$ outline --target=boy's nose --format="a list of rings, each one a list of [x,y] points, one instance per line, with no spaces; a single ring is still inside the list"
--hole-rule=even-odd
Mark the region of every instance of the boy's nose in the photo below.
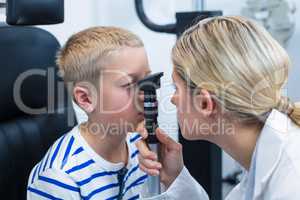
[[[144,93],[143,91],[139,91],[137,94],[135,102],[136,106],[136,108],[139,112],[143,112],[144,110]]]
[[[138,97],[139,101],[144,102],[144,92],[142,91],[140,91],[138,95]]]

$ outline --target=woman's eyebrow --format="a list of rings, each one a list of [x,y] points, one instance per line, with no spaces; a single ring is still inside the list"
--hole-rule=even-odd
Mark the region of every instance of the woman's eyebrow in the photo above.
[[[172,73],[171,77],[174,84],[175,83],[174,79],[174,75]]]

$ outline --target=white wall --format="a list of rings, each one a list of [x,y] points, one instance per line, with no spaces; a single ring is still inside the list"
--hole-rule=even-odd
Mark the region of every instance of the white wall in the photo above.
[[[298,9],[296,13],[295,12],[296,27],[295,32],[288,45],[287,50],[290,56],[292,63],[292,68],[290,72],[287,87],[288,96],[294,101],[300,101],[300,92],[299,88],[300,84],[300,53],[299,49],[300,43],[300,0],[294,0],[295,3]]]
[[[98,25],[98,19],[97,21],[98,12],[95,6],[98,1],[101,1],[99,0],[64,0],[65,2],[65,22],[61,24],[45,26],[39,26],[49,31],[55,35],[60,42],[61,44],[65,43],[68,38],[71,35],[81,30],[89,27]]]

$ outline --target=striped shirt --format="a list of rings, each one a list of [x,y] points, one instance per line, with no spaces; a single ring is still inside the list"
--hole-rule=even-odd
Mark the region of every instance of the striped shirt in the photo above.
[[[129,153],[127,166],[124,166],[124,163],[112,163],[105,160],[92,149],[81,135],[77,125],[68,133],[59,138],[49,149],[44,157],[32,170],[28,181],[27,196],[27,200],[44,199],[98,199],[104,200],[123,199],[130,200],[139,199],[143,184],[147,180],[147,175],[139,169],[138,161],[137,157],[138,153],[134,143],[140,139],[140,135],[136,133],[131,134],[127,139]]]

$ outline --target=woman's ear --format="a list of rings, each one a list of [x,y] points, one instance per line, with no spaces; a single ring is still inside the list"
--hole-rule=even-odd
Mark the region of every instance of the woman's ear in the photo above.
[[[79,107],[85,111],[87,113],[91,113],[96,109],[96,105],[97,99],[96,91],[92,84],[84,82],[78,82],[80,83],[76,83],[73,89],[73,95],[75,100]]]
[[[215,102],[212,96],[209,92],[208,90],[199,88],[201,89],[197,89],[195,93],[194,104],[196,105],[196,109],[202,114],[207,117],[211,116],[214,112],[215,107],[216,109]]]

